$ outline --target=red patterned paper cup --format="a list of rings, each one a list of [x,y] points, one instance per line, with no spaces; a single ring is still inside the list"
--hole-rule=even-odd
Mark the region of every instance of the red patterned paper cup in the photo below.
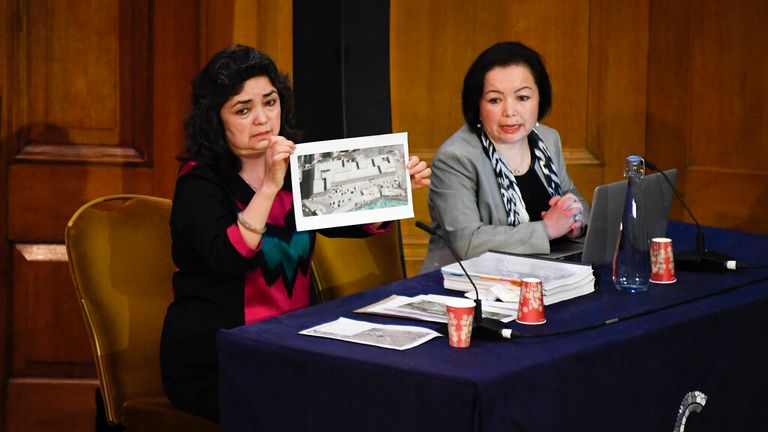
[[[460,348],[468,348],[470,345],[475,305],[474,300],[457,298],[446,303],[446,311],[448,326],[448,333],[449,343],[451,347]]]
[[[522,282],[520,293],[520,298],[518,306],[518,315],[516,321],[523,324],[542,324],[546,322],[544,311],[542,283],[540,279],[534,278],[524,278]]]
[[[652,269],[651,278],[651,282],[663,284],[673,283],[677,280],[675,275],[673,251],[671,238],[653,238],[651,242],[651,263]]]

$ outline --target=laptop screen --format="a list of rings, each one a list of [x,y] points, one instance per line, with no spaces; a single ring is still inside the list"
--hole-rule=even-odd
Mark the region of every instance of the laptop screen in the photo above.
[[[590,213],[589,227],[585,236],[578,239],[561,238],[552,241],[550,253],[544,256],[549,258],[583,262],[598,265],[607,265],[612,263],[618,237],[626,192],[626,180],[597,186],[594,193]],[[645,176],[643,184],[643,198],[646,208],[646,224],[649,238],[665,236],[667,223],[673,194],[672,189],[659,172]],[[677,173],[676,168],[664,171],[671,183],[675,184]]]
[[[594,191],[589,226],[585,238],[581,261],[598,265],[606,265],[612,263],[619,235],[619,231],[626,194],[627,184],[626,180],[599,186]],[[666,236],[667,224],[673,193],[672,188],[659,172],[644,176],[642,195],[645,208],[646,225],[649,238]],[[676,168],[664,171],[671,184],[675,184],[677,173]]]

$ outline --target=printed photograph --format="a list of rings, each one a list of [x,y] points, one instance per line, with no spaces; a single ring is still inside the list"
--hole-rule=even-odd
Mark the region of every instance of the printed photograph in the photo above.
[[[297,226],[300,230],[395,220],[413,216],[411,200],[410,182],[406,168],[407,158],[407,134],[392,134],[368,137],[300,144],[292,160],[292,170]]]
[[[408,193],[406,185],[407,179],[402,145],[388,146],[323,153],[301,156],[299,160],[299,180],[301,185],[302,213],[306,217],[394,207],[408,205]]]

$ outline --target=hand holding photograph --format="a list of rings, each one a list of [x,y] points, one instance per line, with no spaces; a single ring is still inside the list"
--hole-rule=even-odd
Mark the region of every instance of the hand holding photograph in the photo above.
[[[386,221],[414,217],[411,184],[406,166],[408,159],[408,146],[407,133],[397,133],[299,144],[290,159],[296,226],[299,231]]]

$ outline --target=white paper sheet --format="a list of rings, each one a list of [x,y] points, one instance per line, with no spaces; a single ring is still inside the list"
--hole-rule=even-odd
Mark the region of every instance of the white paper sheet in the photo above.
[[[417,346],[435,337],[442,335],[430,329],[414,326],[384,325],[342,318],[335,321],[329,322],[301,331],[299,334],[328,338],[391,349],[404,350]]]

